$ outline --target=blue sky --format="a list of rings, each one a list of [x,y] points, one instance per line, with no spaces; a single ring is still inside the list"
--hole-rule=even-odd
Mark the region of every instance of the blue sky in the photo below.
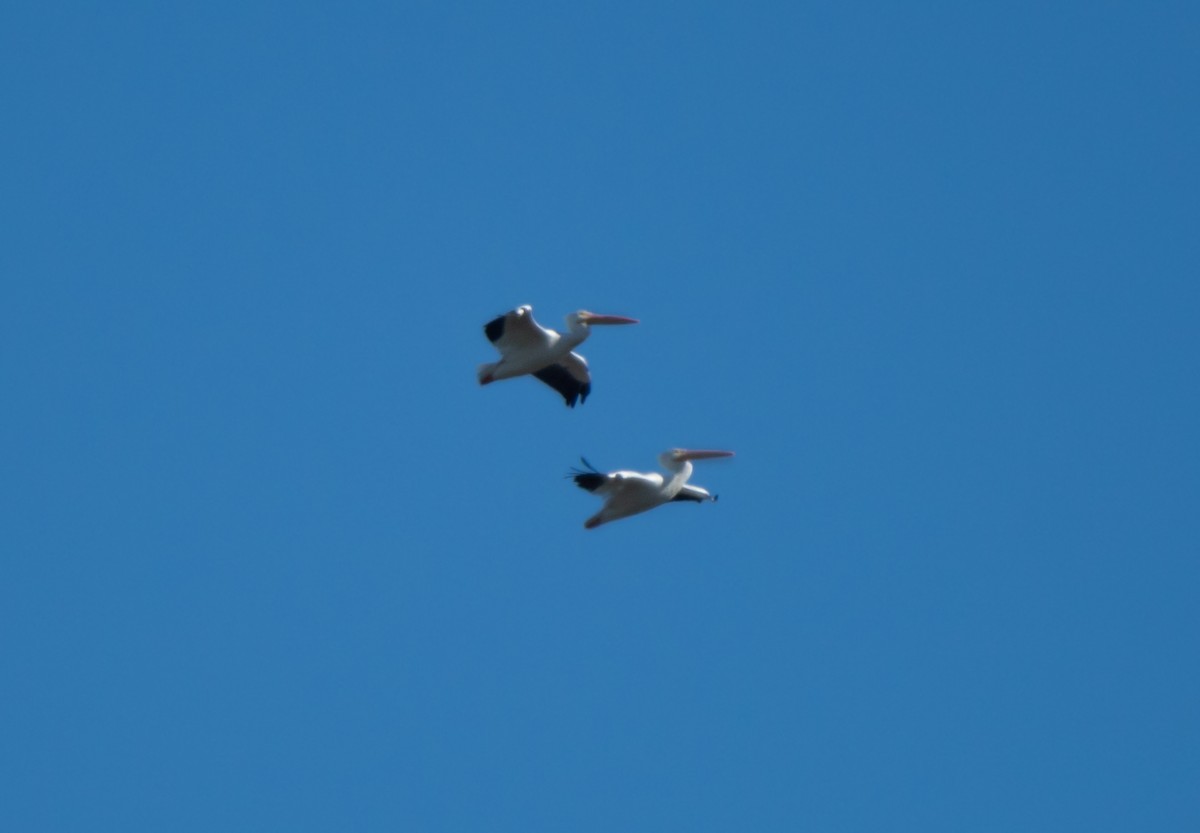
[[[0,748],[4,828],[18,830],[1194,830],[1200,821],[1200,679],[1196,659],[1200,469],[1197,12],[1191,4],[553,3],[23,4],[0,17],[0,100],[6,114],[0,219],[0,377],[3,383]],[[550,327],[577,308],[639,317],[640,326],[600,330],[584,347],[595,374],[593,397],[573,411],[530,379],[478,388],[473,368],[492,357],[481,324],[524,302]],[[582,453],[600,467],[647,469],[670,446],[734,448],[735,460],[698,463],[694,481],[722,495],[719,504],[673,506],[585,533],[598,501],[562,477]]]

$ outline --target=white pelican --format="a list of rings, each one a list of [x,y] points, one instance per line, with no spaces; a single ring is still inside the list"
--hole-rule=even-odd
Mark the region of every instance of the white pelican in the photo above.
[[[478,367],[478,378],[481,385],[522,375],[531,374],[560,393],[564,398],[568,407],[574,407],[577,400],[585,402],[591,388],[586,359],[571,351],[590,335],[590,326],[597,324],[636,324],[636,319],[613,315],[601,315],[582,310],[566,315],[567,333],[563,335],[539,325],[534,319],[531,305],[524,305],[492,320],[484,326],[485,334],[502,356],[499,362],[483,364]]]
[[[717,501],[717,496],[698,486],[686,485],[693,470],[692,460],[734,456],[732,451],[676,449],[666,451],[659,455],[660,464],[672,474],[668,480],[658,473],[643,473],[631,471],[604,473],[598,471],[583,458],[587,471],[575,469],[570,475],[581,488],[606,498],[606,502],[600,511],[584,523],[585,528],[592,529],[602,524],[649,510],[673,501]]]

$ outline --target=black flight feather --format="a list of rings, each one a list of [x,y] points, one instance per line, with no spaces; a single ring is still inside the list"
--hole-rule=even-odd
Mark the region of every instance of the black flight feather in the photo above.
[[[494,343],[502,337],[505,329],[505,315],[501,315],[484,325],[484,331],[486,336],[490,342]]]
[[[582,488],[590,492],[594,491],[605,483],[607,479],[605,475],[589,473],[580,473],[573,476],[575,483]]]
[[[608,479],[608,475],[600,472],[585,459],[587,458],[580,457],[585,469],[572,468],[567,476],[572,478],[580,487],[590,492],[598,488]]]
[[[564,366],[557,365],[551,365],[533,373],[535,377],[560,393],[563,397],[568,407],[575,408],[576,401],[585,402],[591,390],[590,383],[579,382]]]

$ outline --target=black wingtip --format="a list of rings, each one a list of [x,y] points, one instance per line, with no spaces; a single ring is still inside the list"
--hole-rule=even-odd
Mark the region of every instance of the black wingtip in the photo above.
[[[559,364],[548,366],[531,374],[536,378],[555,390],[563,397],[567,407],[574,408],[581,395],[585,400],[590,390],[590,384],[581,382],[574,378],[566,368]]]
[[[584,404],[591,390],[591,384],[584,384],[575,391],[563,391],[561,387],[559,389],[563,396],[567,407],[573,409],[577,404]]]
[[[484,327],[485,334],[489,341],[494,343],[503,335],[505,324],[505,315],[502,314],[487,323]]]
[[[580,487],[590,492],[594,491],[602,485],[607,479],[605,475],[586,472],[581,472],[573,475],[574,482]]]
[[[586,458],[581,456],[580,459],[584,469],[571,468],[566,477],[573,479],[577,485],[589,491],[593,491],[608,480],[608,475],[597,470]]]
[[[589,463],[586,458],[582,457],[580,459],[583,465],[582,469],[574,467],[570,468],[567,477],[574,477],[583,474],[595,474],[605,476],[605,475]]]

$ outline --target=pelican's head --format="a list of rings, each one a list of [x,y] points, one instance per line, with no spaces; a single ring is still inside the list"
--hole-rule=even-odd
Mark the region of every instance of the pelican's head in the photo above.
[[[590,326],[596,324],[606,325],[627,324],[634,324],[639,323],[637,319],[615,315],[603,315],[584,310],[580,310],[567,316],[568,325],[572,327],[578,324]]]

